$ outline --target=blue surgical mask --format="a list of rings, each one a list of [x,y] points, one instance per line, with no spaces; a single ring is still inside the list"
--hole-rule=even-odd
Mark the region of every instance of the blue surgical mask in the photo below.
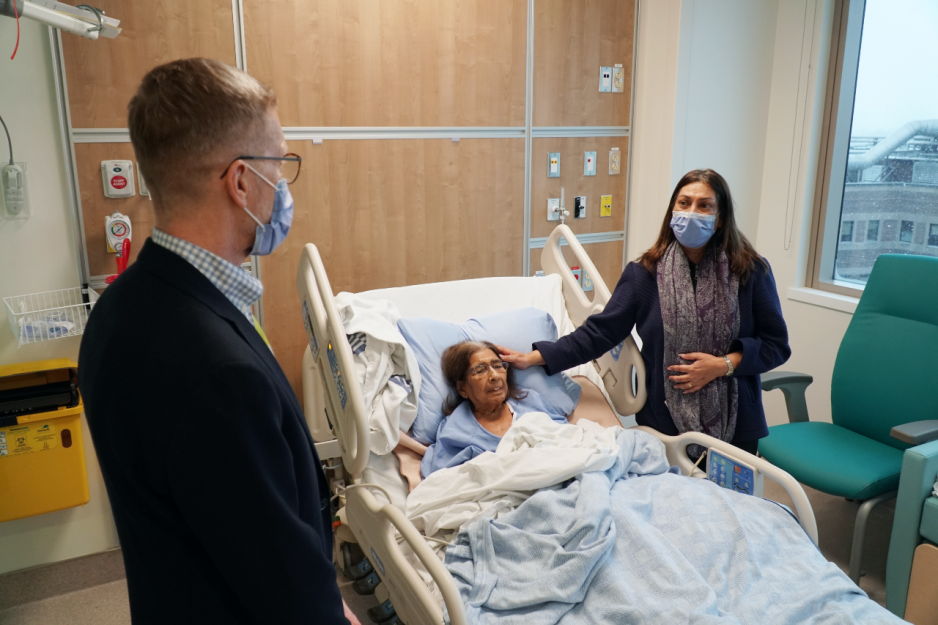
[[[250,254],[260,256],[269,255],[286,237],[292,224],[294,205],[293,199],[288,187],[286,180],[280,179],[276,185],[245,162],[246,166],[268,184],[276,190],[270,224],[262,224],[245,206],[244,209],[257,223],[255,242]]]
[[[716,215],[706,215],[697,213],[679,212],[674,212],[671,220],[670,225],[679,243],[687,248],[694,249],[704,247],[714,234]]]

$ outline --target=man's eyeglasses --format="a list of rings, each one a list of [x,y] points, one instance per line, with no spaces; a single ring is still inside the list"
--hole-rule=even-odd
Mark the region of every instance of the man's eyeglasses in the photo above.
[[[486,374],[490,367],[496,375],[502,371],[507,371],[509,367],[509,363],[501,361],[490,363],[483,363],[470,368],[469,372],[472,376],[477,377]]]
[[[286,180],[288,185],[293,184],[299,176],[302,161],[302,157],[294,153],[289,153],[281,157],[273,157],[242,155],[232,160],[221,175],[220,179],[225,177],[232,164],[239,160],[265,160],[280,161],[280,174],[282,179]]]

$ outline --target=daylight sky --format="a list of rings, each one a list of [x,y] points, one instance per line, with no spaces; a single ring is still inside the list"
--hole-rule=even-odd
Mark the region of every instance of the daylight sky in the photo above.
[[[938,0],[867,0],[864,21],[852,131],[853,136],[886,136],[909,121],[921,119],[938,119]]]

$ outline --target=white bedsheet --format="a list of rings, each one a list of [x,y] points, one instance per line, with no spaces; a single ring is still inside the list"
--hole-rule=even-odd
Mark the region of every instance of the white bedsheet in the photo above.
[[[446,540],[466,524],[480,517],[496,517],[516,508],[537,490],[555,486],[584,472],[606,470],[615,462],[619,449],[615,439],[618,428],[605,428],[584,419],[573,425],[556,423],[547,414],[534,412],[522,415],[505,434],[495,453],[486,452],[464,464],[435,472],[421,482],[407,499],[406,514],[415,527],[427,536]]]

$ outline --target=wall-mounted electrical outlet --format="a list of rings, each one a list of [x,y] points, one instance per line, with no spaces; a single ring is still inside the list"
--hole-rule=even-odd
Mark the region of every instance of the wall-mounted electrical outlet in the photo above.
[[[547,199],[547,221],[560,221],[560,198]]]
[[[548,158],[548,178],[560,178],[560,153],[549,153]]]
[[[590,152],[584,152],[584,176],[596,176],[596,151]]]
[[[600,217],[611,217],[612,213],[612,195],[602,195],[601,198]]]
[[[585,293],[593,290],[593,284],[587,272],[584,270],[582,278],[582,289]]]
[[[620,93],[624,92],[624,83],[625,75],[623,66],[620,64],[616,64],[612,71],[612,92],[616,93]]]
[[[7,164],[0,168],[0,196],[2,196],[2,204],[5,210],[5,214],[8,218],[19,219],[27,219],[30,215],[30,207],[26,163],[19,163]]]
[[[600,67],[600,81],[599,92],[610,92],[612,85],[612,68],[608,67]]]
[[[587,196],[575,196],[574,203],[574,217],[577,219],[582,219],[586,218],[586,206]]]
[[[621,153],[618,147],[610,149],[609,160],[609,175],[618,175],[621,171]]]

